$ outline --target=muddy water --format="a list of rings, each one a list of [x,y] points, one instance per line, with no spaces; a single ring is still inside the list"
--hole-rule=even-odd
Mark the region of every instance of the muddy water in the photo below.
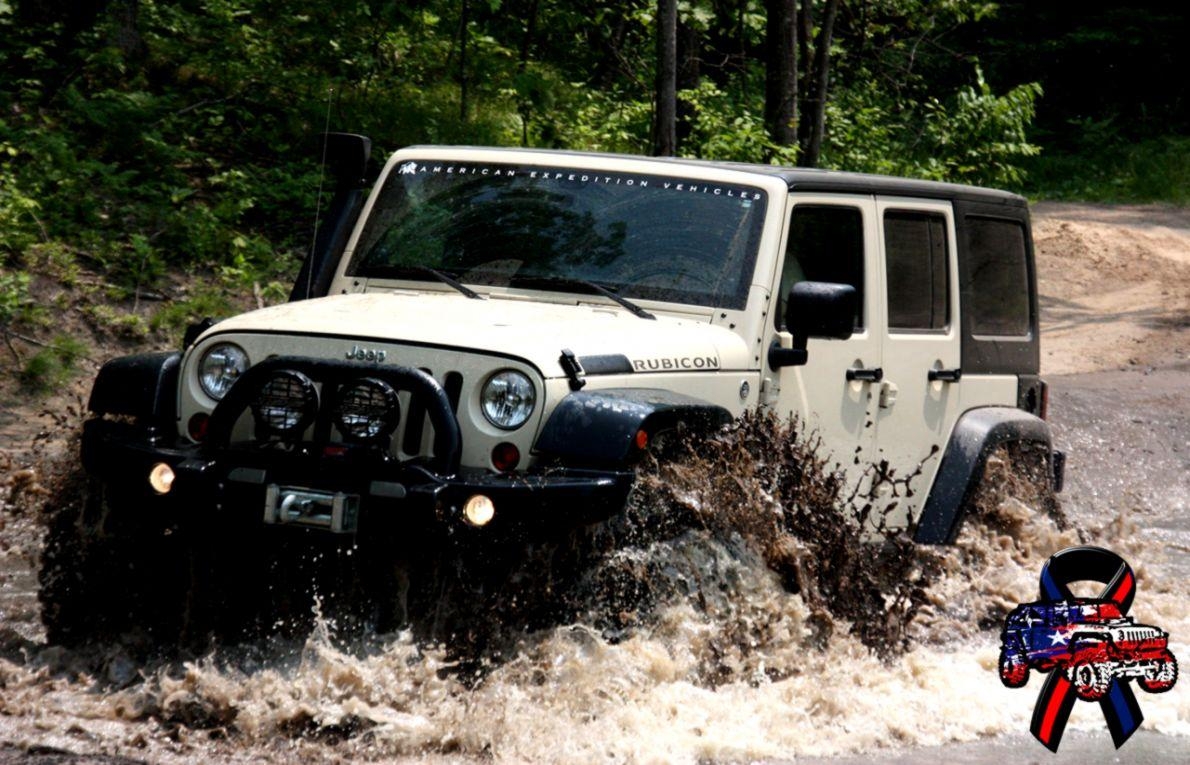
[[[524,637],[512,659],[491,667],[479,682],[453,671],[445,651],[419,646],[402,634],[347,641],[325,621],[306,639],[216,651],[184,663],[140,664],[118,649],[70,653],[41,643],[28,564],[11,551],[1,572],[0,698],[0,762],[61,762],[55,751],[162,763],[399,761],[610,762],[785,761],[834,756],[919,761],[1001,762],[1007,756],[1041,761],[1050,754],[1025,736],[1039,682],[1012,692],[998,682],[996,620],[1019,601],[1035,598],[1038,568],[1050,553],[1071,543],[1092,542],[1116,549],[1133,563],[1140,587],[1132,615],[1170,631],[1175,655],[1190,662],[1190,443],[1190,369],[1061,377],[1054,382],[1052,409],[1059,444],[1070,453],[1065,509],[1072,527],[1063,531],[1011,497],[998,504],[944,556],[907,652],[881,660],[849,632],[850,625],[784,590],[774,574],[739,541],[692,532],[642,553],[658,575],[680,581],[691,596],[674,598],[651,623],[616,644],[588,625],[567,625]],[[1114,754],[1097,705],[1077,704],[1063,748],[1090,761],[1190,761],[1190,685],[1184,680],[1166,695],[1137,694],[1146,718],[1140,741]]]

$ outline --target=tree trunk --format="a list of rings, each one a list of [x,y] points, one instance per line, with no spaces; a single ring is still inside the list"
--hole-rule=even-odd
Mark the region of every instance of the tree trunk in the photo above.
[[[517,69],[518,75],[525,75],[532,47],[535,40],[539,5],[539,0],[531,0],[519,53],[518,67]],[[522,146],[526,148],[529,144],[528,136],[530,120],[532,116],[533,106],[531,99],[522,92],[518,99],[518,111],[521,118],[522,130]]]
[[[767,134],[773,143],[782,146],[789,146],[797,143],[797,23],[796,0],[766,0],[766,65],[764,119]]]
[[[673,156],[676,152],[676,96],[677,44],[677,9],[676,0],[658,0],[657,65],[655,117],[654,129],[653,152],[655,156]]]
[[[807,108],[803,113],[803,121],[806,127],[797,163],[804,167],[816,167],[819,162],[825,126],[825,107],[828,89],[830,69],[830,52],[833,36],[833,31],[840,0],[829,0],[822,23],[815,41],[815,52],[812,73],[811,94],[807,102]]]
[[[139,0],[112,0],[108,5],[107,11],[109,16],[114,22],[109,34],[109,42],[123,53],[126,60],[139,61],[144,57],[146,50],[143,40],[140,34],[138,22]]]
[[[678,65],[676,73],[676,91],[698,88],[702,73],[700,65],[702,34],[697,28],[679,21],[677,27],[677,55]],[[689,102],[676,98],[675,109],[675,147],[678,142],[685,142],[691,131],[697,115]]]
[[[460,95],[460,121],[464,123],[468,121],[467,59],[467,46],[469,35],[468,0],[462,0],[461,4],[459,28],[459,73]]]

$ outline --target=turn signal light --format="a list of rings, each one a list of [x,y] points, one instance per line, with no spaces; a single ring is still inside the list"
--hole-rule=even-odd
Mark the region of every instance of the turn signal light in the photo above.
[[[491,454],[491,460],[494,467],[501,472],[509,472],[515,469],[519,463],[520,457],[519,449],[516,445],[509,442],[501,442],[494,447]]]
[[[200,412],[193,415],[189,420],[187,426],[187,431],[190,438],[196,442],[200,442],[204,441],[207,435],[210,421],[210,416],[206,413]]]

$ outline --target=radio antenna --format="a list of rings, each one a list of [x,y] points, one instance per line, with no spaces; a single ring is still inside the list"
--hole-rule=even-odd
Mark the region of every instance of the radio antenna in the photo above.
[[[328,87],[327,107],[325,116],[318,188],[314,224],[311,243],[308,258],[305,292],[305,298],[309,299],[311,295],[314,272],[314,265],[313,260],[315,253],[320,222],[329,139],[329,124],[331,112],[333,92],[333,87]]]

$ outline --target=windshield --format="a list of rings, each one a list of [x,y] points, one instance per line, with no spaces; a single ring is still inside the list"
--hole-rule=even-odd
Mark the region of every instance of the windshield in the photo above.
[[[593,282],[623,297],[742,309],[745,305],[761,233],[768,195],[760,188],[662,176],[598,172],[571,168],[425,161],[406,161],[390,174],[380,192],[347,271],[350,276],[383,278],[417,278],[416,267],[433,267],[465,284],[508,287],[549,276]]]

